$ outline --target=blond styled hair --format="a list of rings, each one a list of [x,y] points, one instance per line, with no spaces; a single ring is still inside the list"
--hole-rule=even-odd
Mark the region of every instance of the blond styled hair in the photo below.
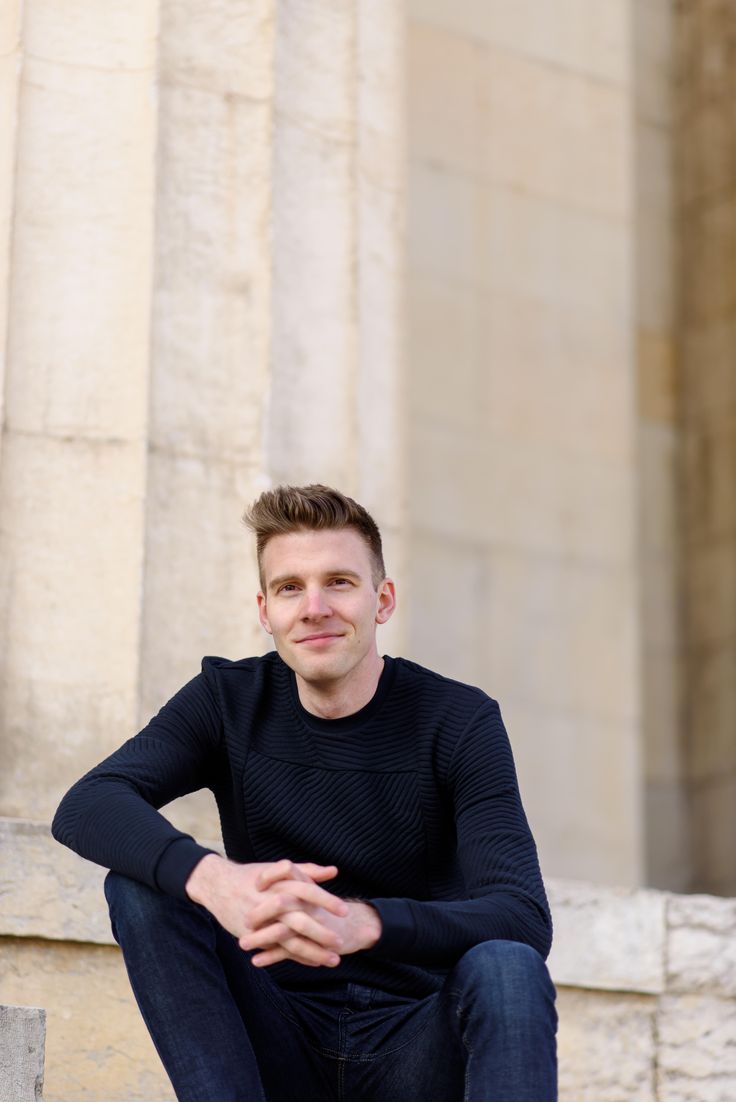
[[[305,530],[322,530],[354,528],[364,540],[371,555],[373,584],[377,588],[386,576],[380,532],[374,520],[363,506],[336,490],[322,484],[311,484],[299,487],[284,485],[263,492],[243,515],[243,523],[255,533],[257,558],[261,588],[264,586],[262,555],[269,540],[275,536]]]

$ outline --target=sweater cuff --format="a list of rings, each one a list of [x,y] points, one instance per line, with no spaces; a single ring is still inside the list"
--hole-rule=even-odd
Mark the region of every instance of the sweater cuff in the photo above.
[[[156,886],[165,893],[181,899],[188,899],[185,888],[186,883],[193,869],[203,857],[216,851],[200,845],[186,834],[173,840],[164,851],[157,863],[154,876]]]
[[[366,900],[377,911],[382,925],[382,933],[377,943],[371,948],[371,952],[395,958],[399,957],[413,946],[416,938],[416,925],[408,900],[398,898],[380,899]]]

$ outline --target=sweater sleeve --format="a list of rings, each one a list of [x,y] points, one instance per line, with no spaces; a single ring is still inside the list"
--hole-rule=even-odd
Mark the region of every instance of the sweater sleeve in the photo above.
[[[497,703],[487,698],[473,717],[454,749],[448,771],[448,790],[454,811],[458,861],[465,887],[462,897],[452,900],[370,899],[382,920],[382,936],[372,951],[383,956],[426,965],[449,966],[474,945],[487,940],[500,939],[525,942],[546,958],[551,945],[551,921],[534,842],[522,807],[511,749]]]
[[[65,794],[52,823],[53,836],[83,857],[184,899],[184,886],[192,869],[210,850],[196,843],[190,836],[178,830],[156,809],[178,797],[207,786],[221,738],[221,720],[215,692],[205,671],[184,686],[139,733],[84,776]]]

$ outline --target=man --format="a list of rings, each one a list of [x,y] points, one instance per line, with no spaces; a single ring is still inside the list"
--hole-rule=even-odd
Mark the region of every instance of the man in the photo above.
[[[396,588],[385,572],[379,530],[364,508],[331,488],[279,487],[260,496],[244,519],[256,534],[261,589],[257,598],[261,625],[274,637],[275,653],[234,663],[213,657],[138,735],[80,780],[63,799],[53,824],[54,837],[112,870],[105,884],[111,918],[142,1013],[180,1101],[205,1102],[312,1100],[547,1102],[556,1098],[554,990],[543,962],[552,939],[550,920],[535,849],[520,801],[512,758],[497,704],[478,689],[445,679],[406,660],[379,657],[375,631],[393,615]],[[156,810],[177,796],[210,786],[218,803],[227,858],[206,849],[168,823]]]

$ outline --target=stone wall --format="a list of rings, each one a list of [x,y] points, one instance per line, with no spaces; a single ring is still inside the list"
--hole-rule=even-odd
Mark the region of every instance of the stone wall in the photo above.
[[[549,966],[559,990],[560,1102],[732,1102],[736,1088],[736,900],[674,895],[653,891],[607,888],[578,882],[551,880],[548,885],[556,932]],[[130,993],[120,955],[112,943],[102,893],[103,871],[53,843],[45,825],[0,819],[0,848],[4,861],[0,907],[0,1002],[33,1003],[47,1010],[45,1101],[51,1102],[171,1102],[172,1095]]]
[[[527,809],[540,845],[544,867],[554,874],[635,885],[645,877],[639,600],[635,174],[637,145],[632,10],[629,0],[593,5],[587,0],[546,3],[457,3],[453,0],[410,0],[408,60],[410,173],[408,191],[409,391],[410,654],[427,665],[479,685],[500,699],[513,742]]]

